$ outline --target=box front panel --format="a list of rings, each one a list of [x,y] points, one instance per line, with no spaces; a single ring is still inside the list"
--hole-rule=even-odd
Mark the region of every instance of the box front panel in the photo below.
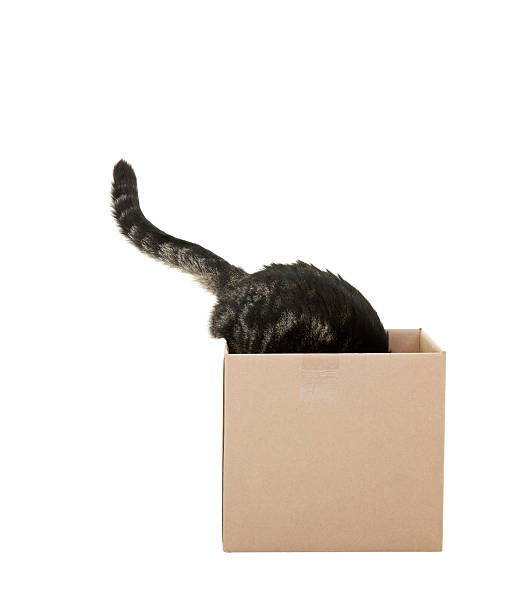
[[[443,439],[444,423],[444,354],[418,354],[379,355],[230,355],[225,358],[225,388],[223,486],[223,546],[228,551],[409,550],[440,550],[442,534]]]

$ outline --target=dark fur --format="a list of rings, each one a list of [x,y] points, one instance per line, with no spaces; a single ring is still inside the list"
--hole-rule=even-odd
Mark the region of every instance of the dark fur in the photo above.
[[[139,205],[136,177],[130,165],[122,160],[114,167],[114,180],[112,189],[113,213],[122,233],[142,251],[174,267],[193,274],[205,287],[218,297],[211,316],[210,330],[213,337],[226,338],[230,353],[300,353],[359,352],[388,352],[388,338],[377,314],[361,293],[340,277],[299,261],[291,265],[272,264],[253,274],[249,274],[200,246],[171,236],[155,227],[144,216]]]

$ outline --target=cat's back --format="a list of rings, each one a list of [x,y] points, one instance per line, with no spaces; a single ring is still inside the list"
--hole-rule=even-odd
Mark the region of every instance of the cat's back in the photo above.
[[[316,315],[320,312],[325,316],[340,303],[345,307],[345,302],[356,290],[342,279],[328,271],[322,271],[312,265],[301,262],[290,264],[272,264],[248,276],[229,288],[220,296],[219,303],[225,310],[233,309],[244,318],[252,323],[255,317],[279,317],[282,310],[298,313],[312,312]]]
[[[223,293],[214,309],[211,321],[211,330],[214,336],[226,338],[232,352],[338,352],[344,350],[350,338],[353,321],[358,318],[356,311],[370,306],[360,293],[346,281],[328,271],[322,271],[312,265],[299,262],[293,264],[273,264],[243,279]]]

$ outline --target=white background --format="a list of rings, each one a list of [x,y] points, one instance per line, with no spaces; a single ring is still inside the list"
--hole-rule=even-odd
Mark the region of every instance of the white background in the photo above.
[[[521,184],[521,18],[519,2],[442,1],[432,2],[247,2],[3,2],[0,24],[0,130],[2,306],[2,367],[0,432],[0,610],[22,611],[310,610],[368,610],[519,609],[520,438],[519,211]],[[108,211],[112,165],[123,156],[136,168],[143,210],[156,225],[185,239],[196,241],[251,272],[270,262],[308,261],[339,273],[368,295],[387,327],[423,327],[448,353],[444,553],[436,554],[224,554],[220,542],[221,399],[223,342],[209,338],[207,320],[214,299],[190,278],[145,257],[122,240]]]

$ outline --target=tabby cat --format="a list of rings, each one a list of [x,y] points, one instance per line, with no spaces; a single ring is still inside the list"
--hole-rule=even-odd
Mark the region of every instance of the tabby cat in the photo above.
[[[217,298],[210,320],[210,332],[214,337],[226,339],[230,353],[297,353],[388,352],[388,336],[376,312],[362,294],[339,276],[299,261],[293,264],[271,264],[252,274],[231,264],[203,247],[171,236],[151,224],[142,213],[139,203],[136,176],[131,166],[122,160],[114,167],[112,193],[112,210],[121,232],[141,251],[173,267],[191,274]]]

